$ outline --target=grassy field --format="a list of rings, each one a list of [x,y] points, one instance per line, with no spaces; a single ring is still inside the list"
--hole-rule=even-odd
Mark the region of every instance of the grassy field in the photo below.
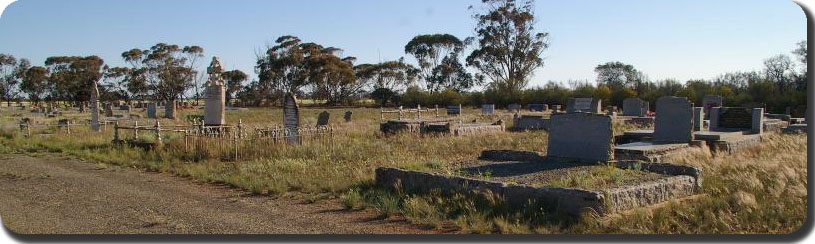
[[[243,148],[240,160],[233,162],[224,161],[216,154],[193,155],[176,150],[183,140],[168,140],[166,149],[151,151],[111,145],[112,129],[93,134],[84,128],[76,128],[70,136],[53,130],[54,135],[25,137],[14,125],[23,117],[30,117],[41,123],[51,122],[55,119],[4,108],[0,112],[3,129],[0,135],[3,153],[22,152],[35,155],[40,152],[56,152],[69,154],[98,162],[171,173],[203,182],[223,183],[259,194],[266,194],[276,197],[291,197],[314,201],[338,198],[348,209],[371,208],[378,210],[384,219],[399,214],[412,223],[429,228],[458,228],[465,232],[482,233],[790,233],[800,227],[806,219],[807,174],[806,135],[767,135],[761,146],[730,155],[713,155],[708,151],[696,150],[669,160],[675,163],[696,166],[704,170],[703,195],[687,201],[669,203],[656,208],[641,209],[614,216],[601,218],[589,215],[573,218],[541,210],[548,206],[530,206],[525,209],[508,209],[498,197],[463,193],[451,195],[431,194],[414,194],[398,191],[388,191],[371,186],[376,167],[443,170],[458,162],[475,159],[482,150],[495,149],[528,150],[546,153],[547,133],[542,131],[517,133],[505,132],[469,137],[425,137],[409,134],[385,137],[379,133],[379,109],[301,109],[301,125],[314,125],[320,112],[329,110],[335,131],[333,142],[317,141],[296,147],[274,144],[250,144]],[[283,112],[279,109],[261,108],[247,111],[227,111],[227,123],[257,126],[281,125]],[[466,109],[464,120],[494,121],[500,119],[511,123],[511,114],[483,117],[477,109]],[[162,120],[162,125],[185,124],[187,115],[200,115],[203,110],[181,110],[176,121]],[[575,175],[556,184],[567,185],[596,174]],[[341,115],[348,110],[353,112],[352,122],[344,122]],[[70,112],[67,117],[85,119],[89,115]],[[615,124],[615,134],[631,128]],[[610,169],[597,174],[616,173]],[[141,120],[140,124],[153,124],[147,120]],[[144,112],[132,111],[145,117]]]

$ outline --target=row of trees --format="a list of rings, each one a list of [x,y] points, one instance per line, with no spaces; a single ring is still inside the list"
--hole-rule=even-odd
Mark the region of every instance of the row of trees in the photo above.
[[[729,73],[710,80],[693,80],[682,83],[672,79],[652,81],[632,65],[619,62],[610,62],[596,66],[597,81],[550,82],[543,86],[526,89],[533,72],[544,65],[542,54],[548,47],[548,33],[536,31],[532,0],[482,0],[483,8],[472,15],[476,21],[474,36],[462,39],[449,34],[417,35],[404,46],[405,53],[415,59],[417,66],[405,62],[404,58],[373,64],[356,64],[356,58],[343,55],[343,49],[303,41],[294,36],[282,36],[257,55],[255,69],[258,78],[247,83],[249,76],[241,70],[226,71],[223,75],[227,84],[227,98],[248,106],[258,106],[276,103],[288,92],[323,102],[328,105],[351,104],[370,97],[382,105],[434,105],[492,103],[502,105],[514,103],[564,104],[569,96],[599,97],[608,104],[620,106],[625,98],[638,97],[654,102],[659,96],[672,95],[688,96],[699,104],[704,95],[718,94],[724,96],[727,104],[763,103],[774,109],[806,103],[806,42],[801,42],[794,53],[800,66],[787,54],[766,59],[763,71]],[[174,101],[200,97],[206,74],[197,70],[204,51],[203,47],[159,43],[147,49],[134,49],[123,52],[121,57],[126,67],[108,67],[98,56],[80,57],[49,57],[43,66],[33,66],[25,59],[18,60],[9,55],[0,55],[0,96],[7,102],[24,97],[36,103],[43,100],[69,102],[82,106],[89,96],[88,87],[91,82],[101,81],[100,92],[105,100],[137,100]],[[472,92],[472,88],[483,85],[484,90]]]

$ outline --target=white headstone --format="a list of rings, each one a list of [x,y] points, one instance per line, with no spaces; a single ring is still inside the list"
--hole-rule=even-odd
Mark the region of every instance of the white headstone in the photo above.
[[[213,126],[225,124],[225,92],[226,94],[224,83],[222,76],[223,69],[222,68],[218,57],[213,57],[212,63],[208,69],[209,78],[208,85],[205,91],[206,99],[204,121],[205,125]]]

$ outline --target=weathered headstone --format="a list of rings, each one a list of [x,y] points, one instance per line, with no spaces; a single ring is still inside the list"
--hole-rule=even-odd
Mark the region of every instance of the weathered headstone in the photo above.
[[[623,116],[631,116],[642,117],[646,116],[649,109],[649,103],[639,98],[628,98],[623,101]]]
[[[693,130],[696,131],[702,131],[704,127],[704,107],[694,107],[693,110]]]
[[[656,118],[654,132],[654,142],[663,143],[687,143],[693,140],[693,114],[691,101],[684,97],[675,97],[670,96],[659,98],[656,105]]]
[[[99,112],[99,95],[98,86],[96,82],[93,82],[91,88],[90,100],[91,112],[91,129],[94,131],[100,131]]]
[[[175,101],[167,101],[165,104],[165,117],[163,118],[170,119],[175,119],[176,104]]]
[[[213,57],[212,61],[207,70],[209,77],[208,85],[205,92],[206,96],[204,121],[205,125],[212,126],[225,125],[225,88],[222,76],[223,69],[221,65],[218,57]]]
[[[452,105],[447,107],[447,115],[461,115],[462,110],[462,106],[460,105]]]
[[[520,112],[521,108],[521,105],[519,104],[511,104],[507,106],[508,111],[514,113]]]
[[[723,105],[723,97],[716,95],[707,95],[709,96],[704,96],[702,101],[702,105],[705,109],[705,111],[706,119],[710,119],[710,115],[712,114],[710,110],[715,107],[722,107]]]
[[[301,144],[299,132],[299,106],[296,99],[294,95],[290,93],[285,95],[283,102],[283,123],[286,130],[286,142],[289,144]]]
[[[344,118],[345,122],[351,122],[352,116],[353,113],[350,111],[346,111],[344,115]]]
[[[322,111],[318,116],[317,126],[324,126],[329,124],[330,114],[328,111]]]
[[[158,118],[157,117],[157,103],[153,102],[151,102],[147,104],[146,112],[147,110],[147,118],[152,119]]]
[[[105,107],[105,116],[108,117],[113,117],[113,104],[111,103],[106,103],[104,109]]]
[[[551,125],[549,130],[548,147],[548,156],[586,161],[596,161],[605,162],[613,160],[613,142],[612,121],[611,117],[603,115],[587,113],[567,113],[563,114],[555,114],[551,116]]]
[[[759,134],[763,133],[764,115],[764,108],[753,108],[752,111],[752,119],[751,132],[754,134]]]
[[[602,103],[599,99],[587,98],[570,98],[568,101],[566,109],[567,109],[567,113],[585,112],[599,114],[602,112]]]
[[[494,114],[495,106],[494,104],[483,104],[482,107],[482,114],[486,115],[490,115]]]

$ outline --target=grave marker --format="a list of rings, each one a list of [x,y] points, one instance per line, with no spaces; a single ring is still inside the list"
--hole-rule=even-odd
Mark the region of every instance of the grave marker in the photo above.
[[[520,112],[521,108],[521,105],[519,104],[511,104],[507,106],[507,108],[510,112],[515,113]]]
[[[605,162],[613,160],[613,142],[612,121],[611,117],[603,115],[586,113],[567,113],[563,114],[555,114],[551,116],[548,144],[548,156],[586,161],[596,161]]]
[[[226,124],[225,119],[225,90],[224,81],[222,75],[223,69],[218,57],[213,57],[210,65],[207,70],[208,74],[210,75],[207,87],[205,91],[206,96],[204,121],[205,125],[212,126],[217,126]]]
[[[706,116],[705,119],[710,119],[710,115],[712,114],[711,109],[715,107],[722,107],[723,105],[723,99],[721,96],[715,95],[707,95],[709,96],[704,96],[702,101],[702,105],[705,109],[704,110]]]
[[[176,106],[175,101],[169,101],[165,103],[165,118],[168,119],[175,119],[175,114]]]
[[[544,104],[529,104],[528,107],[530,111],[537,112],[542,112],[546,111],[548,106]]]
[[[298,145],[302,143],[301,142],[299,132],[299,106],[296,98],[292,93],[287,93],[284,98],[283,105],[283,118],[284,126],[286,130],[286,142],[289,144],[294,144]]]
[[[147,118],[149,119],[153,119],[157,118],[157,105],[155,102],[151,102],[147,104],[147,109],[146,107],[147,113]]]
[[[90,100],[91,112],[91,129],[94,131],[100,131],[99,112],[100,108],[99,107],[99,94],[97,82],[94,81],[92,84],[90,97],[91,101]]]
[[[452,106],[448,106],[447,109],[447,115],[461,115],[462,110],[462,106],[460,104],[458,105]]]
[[[494,104],[483,104],[482,107],[482,114],[485,115],[490,115],[494,114],[495,106]]]
[[[646,117],[647,113],[650,108],[649,103],[639,98],[628,98],[623,101],[623,116]]]
[[[585,112],[590,113],[601,114],[602,103],[599,99],[587,98],[570,98],[566,107],[567,113]]]
[[[344,115],[344,118],[345,122],[351,122],[352,116],[353,113],[350,111],[346,111]]]
[[[694,131],[702,131],[704,126],[704,107],[694,107],[693,110],[693,126]]]
[[[108,117],[113,117],[113,104],[111,103],[106,103],[105,106],[105,116]]]
[[[670,96],[657,99],[655,128],[654,133],[654,142],[663,143],[687,143],[693,140],[693,114],[691,101],[684,97],[675,97]]]
[[[318,116],[317,126],[324,126],[329,124],[330,114],[328,111],[322,111]]]

